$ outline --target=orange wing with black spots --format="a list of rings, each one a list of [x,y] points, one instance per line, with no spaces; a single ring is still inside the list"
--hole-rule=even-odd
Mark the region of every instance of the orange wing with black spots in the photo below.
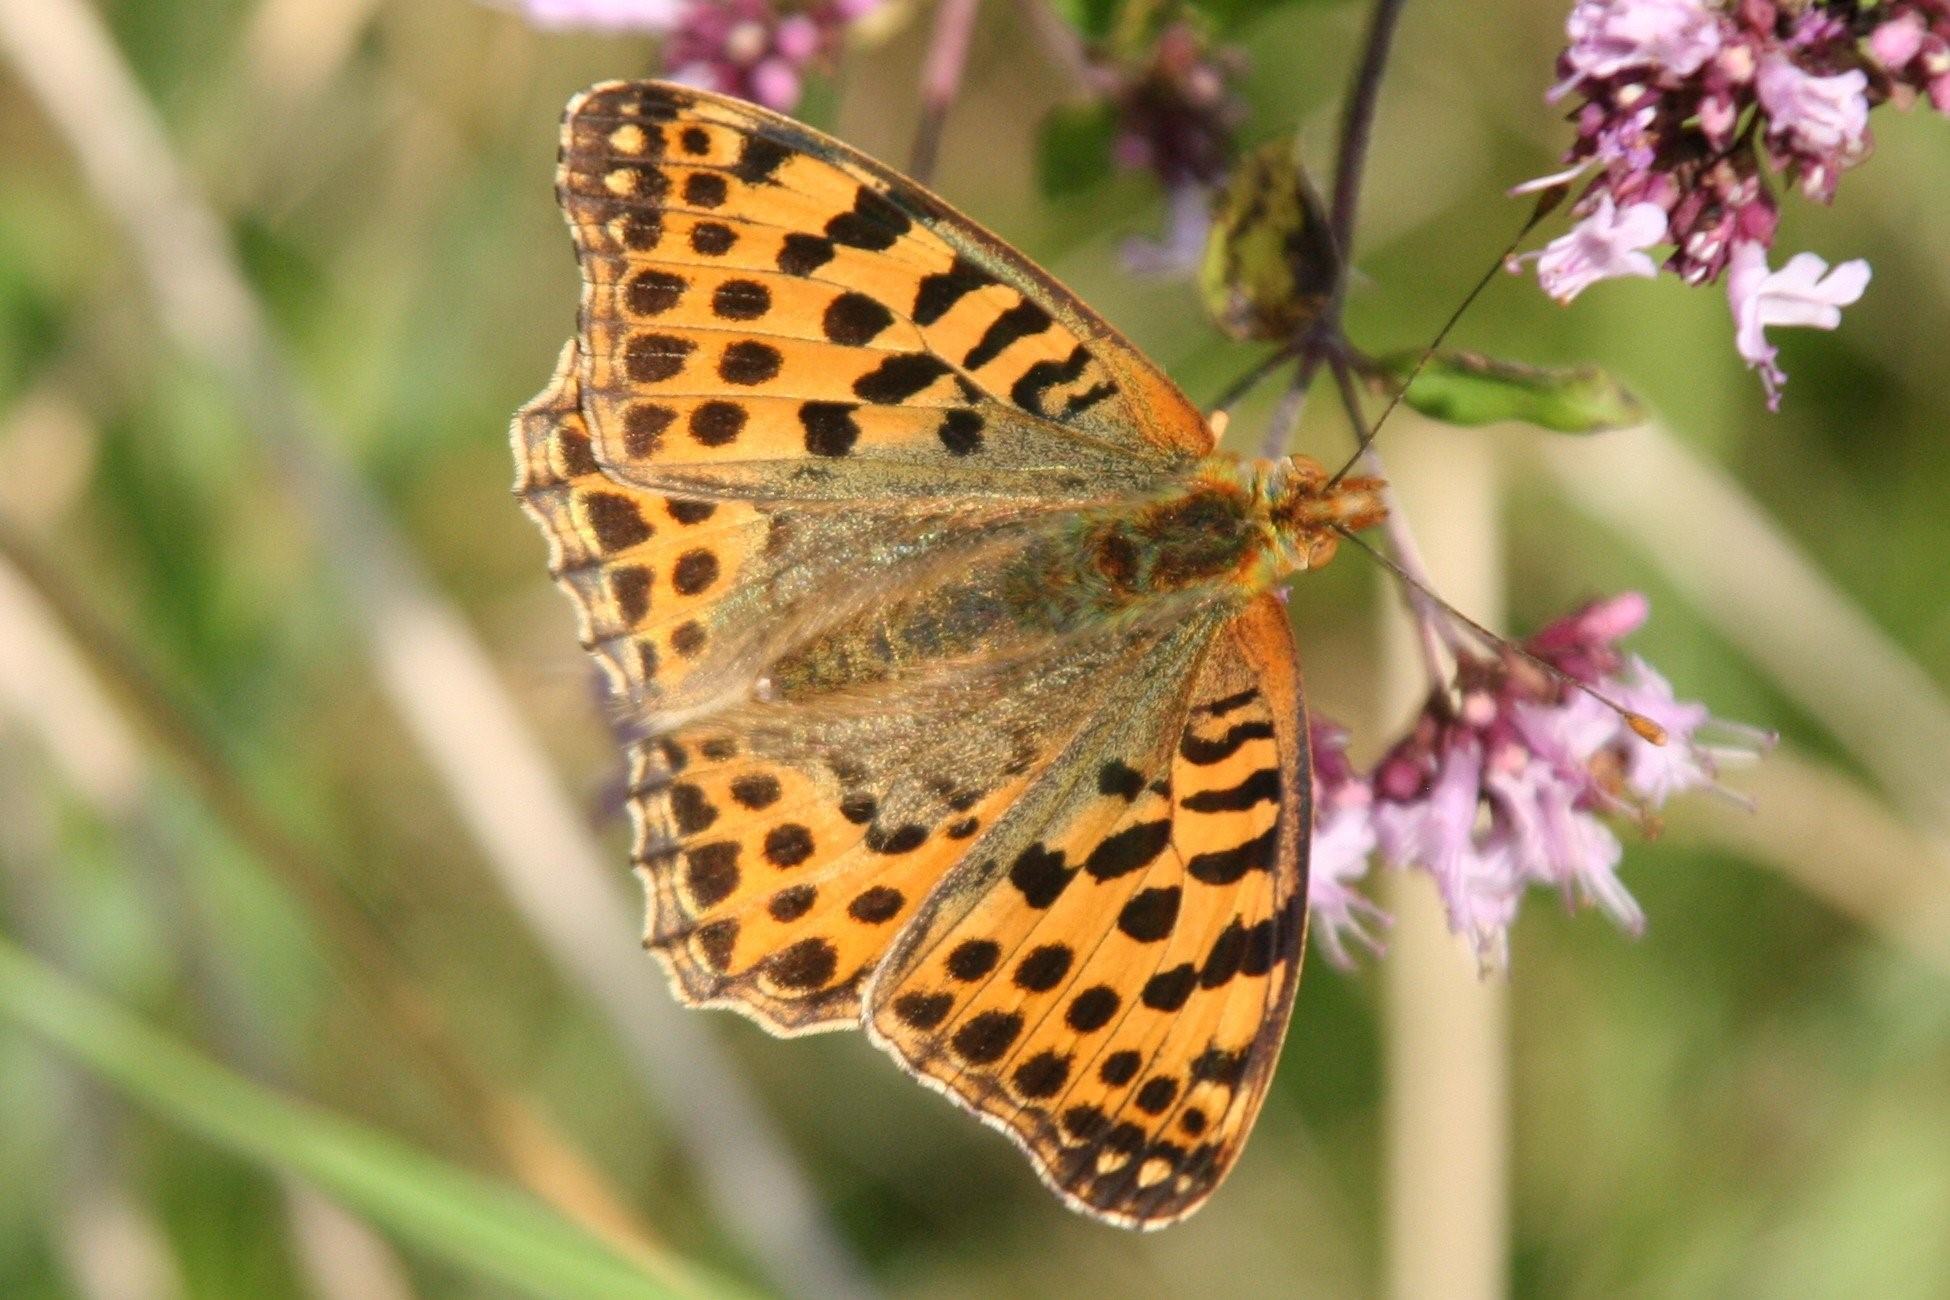
[[[622,477],[763,496],[887,498],[898,493],[1006,495],[1042,499],[1098,496],[1186,467],[1213,446],[1209,427],[1180,391],[1109,326],[1018,254],[927,192],[836,141],[749,104],[662,83],[606,83],[576,98],[566,114],[558,187],[584,270],[580,380],[598,461]]]
[[[584,270],[580,327],[547,389],[516,416],[517,494],[550,539],[550,571],[575,602],[581,639],[608,676],[628,738],[634,860],[649,897],[646,937],[685,1002],[734,1008],[781,1034],[870,1023],[900,1060],[1014,1133],[1071,1203],[1122,1224],[1159,1224],[1190,1211],[1224,1172],[1252,1120],[1290,1004],[1299,941],[1305,769],[1290,645],[1279,608],[1224,584],[1107,612],[1085,540],[1091,516],[1183,493],[1210,466],[1211,432],[1181,393],[1112,329],[1026,260],[919,188],[832,140],[741,102],[656,83],[609,83],[575,99],[565,119],[558,187]]]
[[[1008,845],[1009,857],[965,866],[966,879],[946,881],[898,943],[870,991],[870,1021],[875,1038],[924,1079],[1015,1138],[1050,1185],[1076,1207],[1125,1226],[1160,1227],[1195,1211],[1229,1171],[1257,1116],[1288,1023],[1303,949],[1310,776],[1292,640],[1282,605],[1262,595],[1212,637],[1189,688],[1148,701],[1174,718],[1160,746],[1131,746],[1152,731],[1142,725],[1097,745],[1076,788],[1033,837]]]

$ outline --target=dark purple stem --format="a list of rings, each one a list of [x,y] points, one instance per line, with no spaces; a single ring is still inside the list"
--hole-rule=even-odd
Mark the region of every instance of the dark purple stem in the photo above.
[[[959,93],[980,0],[939,0],[929,49],[923,65],[921,81],[921,111],[909,167],[910,175],[925,184],[931,181],[948,112]]]
[[[1338,150],[1330,227],[1342,260],[1343,279],[1351,256],[1353,231],[1365,161],[1368,152],[1380,90],[1395,31],[1405,0],[1378,0],[1371,13],[1360,62],[1343,111]]]

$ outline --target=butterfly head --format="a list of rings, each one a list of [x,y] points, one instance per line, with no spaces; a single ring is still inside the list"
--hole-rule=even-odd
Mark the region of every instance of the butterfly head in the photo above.
[[[1261,483],[1276,541],[1275,549],[1280,575],[1322,567],[1335,555],[1342,532],[1361,530],[1379,523],[1386,515],[1381,478],[1350,475],[1334,483],[1323,466],[1310,457],[1295,455],[1270,464]]]

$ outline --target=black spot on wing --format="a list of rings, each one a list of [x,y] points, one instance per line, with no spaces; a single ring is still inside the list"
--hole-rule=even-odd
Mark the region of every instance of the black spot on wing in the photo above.
[[[676,418],[676,411],[670,407],[654,403],[638,402],[628,406],[624,418],[624,441],[626,454],[634,458],[648,458],[661,449],[663,433]],[[570,463],[571,471],[578,474],[595,473],[598,469],[586,439],[581,441],[584,461]]]
[[[1209,989],[1223,986],[1237,975],[1246,956],[1248,937],[1248,931],[1236,917],[1216,939],[1200,971],[1199,981],[1202,986]]]
[[[1261,695],[1258,687],[1249,687],[1239,692],[1211,701],[1202,706],[1200,711],[1216,718],[1245,706]]]
[[[693,340],[666,334],[637,334],[625,346],[624,368],[630,378],[637,383],[653,383],[666,380],[678,374],[697,345]]]
[[[1066,867],[1062,850],[1050,850],[1037,843],[1022,851],[1010,868],[1009,880],[1022,893],[1027,904],[1040,910],[1052,905],[1067,886],[1075,871]]]
[[[823,938],[809,938],[798,942],[768,958],[765,965],[767,972],[774,981],[787,988],[805,990],[821,987],[831,980],[837,967],[837,953],[832,944]]]
[[[972,263],[958,256],[948,271],[927,275],[920,282],[911,316],[915,323],[925,327],[936,323],[964,296],[995,282],[993,278]]]
[[[929,353],[901,353],[887,357],[873,370],[859,377],[853,385],[853,392],[864,400],[878,404],[897,404],[914,397],[952,369],[944,362]]]
[[[1084,863],[1084,869],[1098,880],[1114,879],[1149,865],[1170,843],[1172,824],[1168,818],[1152,822],[1137,824],[1106,837],[1095,846]]]
[[[1196,985],[1198,970],[1189,963],[1184,963],[1153,976],[1147,981],[1141,995],[1144,1005],[1151,1009],[1171,1012],[1182,1008]]]
[[[861,431],[852,413],[857,409],[853,404],[818,401],[808,401],[801,404],[799,417],[805,432],[804,444],[809,454],[826,457],[838,457],[846,455],[857,441]]]
[[[1180,754],[1188,762],[1202,766],[1217,763],[1230,757],[1248,742],[1257,739],[1270,739],[1275,735],[1271,721],[1252,721],[1235,724],[1223,736],[1210,740],[1200,737],[1190,730],[1186,731],[1180,744]]]
[[[723,176],[710,172],[695,172],[686,177],[683,192],[685,203],[698,208],[715,209],[725,202],[729,194],[728,184]]]
[[[622,566],[612,571],[609,579],[612,593],[619,615],[625,623],[633,625],[642,621],[649,611],[652,580],[652,570],[642,566]]]
[[[691,229],[689,241],[693,251],[705,256],[721,256],[729,251],[737,241],[737,233],[729,227],[719,222],[700,222]]]
[[[1236,883],[1252,870],[1270,870],[1276,853],[1278,824],[1256,837],[1231,848],[1194,855],[1186,865],[1187,872],[1195,879],[1207,884],[1226,885]]]
[[[791,151],[779,143],[761,136],[752,135],[744,138],[737,161],[731,168],[732,174],[749,184],[771,183],[777,170],[791,157]]]
[[[1100,984],[1084,990],[1073,999],[1066,1013],[1066,1023],[1079,1033],[1093,1032],[1108,1024],[1121,1005],[1119,993],[1107,985]]]
[[[996,317],[964,357],[963,366],[971,370],[977,369],[993,360],[1016,341],[1045,331],[1053,324],[1048,312],[1024,298]]]
[[[1278,926],[1273,918],[1267,916],[1248,929],[1244,954],[1240,970],[1243,975],[1254,977],[1265,975],[1278,960]]]
[[[1278,802],[1282,789],[1279,768],[1263,768],[1254,772],[1239,784],[1231,788],[1202,790],[1188,796],[1181,802],[1184,808],[1196,812],[1244,811],[1262,802]]]
[[[1109,760],[1100,768],[1098,780],[1099,792],[1105,795],[1119,797],[1127,801],[1134,801],[1143,788],[1143,777],[1140,772],[1119,760]]]
[[[639,544],[652,536],[653,530],[643,518],[635,503],[628,497],[617,493],[595,492],[584,497],[584,510],[590,527],[604,553],[612,553]]]
[[[824,333],[830,341],[848,346],[865,346],[894,322],[891,310],[873,298],[855,291],[847,291],[835,298],[825,310],[822,323]]]
[[[891,1006],[896,1017],[911,1028],[925,1031],[938,1026],[947,1016],[953,1005],[953,996],[946,993],[926,993],[910,992],[899,995]]]
[[[982,1065],[993,1063],[1005,1054],[1023,1028],[1023,1018],[1019,1013],[990,1010],[975,1015],[955,1033],[951,1043],[957,1055],[968,1064]]]
[[[771,345],[757,340],[739,340],[728,345],[721,356],[718,371],[720,378],[729,383],[742,386],[752,386],[768,382],[779,374],[783,358],[779,350]]]
[[[950,454],[958,457],[972,455],[983,447],[984,418],[977,412],[967,408],[954,408],[946,413],[937,429],[937,435],[943,446]]]
[[[890,247],[911,228],[912,222],[908,216],[873,188],[863,185],[857,190],[852,210],[833,217],[825,227],[826,237],[834,243],[874,251],[882,251]]]
[[[715,447],[727,444],[735,440],[742,431],[748,419],[746,410],[737,403],[723,400],[709,400],[694,408],[688,422],[692,437],[702,445]]]
[[[735,279],[720,284],[712,296],[712,311],[718,318],[741,321],[755,320],[765,315],[771,308],[771,293],[763,284],[747,279]]]
[[[1175,885],[1142,889],[1133,896],[1120,912],[1117,923],[1119,929],[1131,938],[1148,943],[1160,941],[1171,933],[1178,916],[1182,899],[1181,888]]]
[[[1063,413],[1064,418],[1072,418],[1115,394],[1117,389],[1113,382],[1103,381],[1067,399]]]
[[[1011,387],[1011,400],[1019,407],[1035,415],[1047,417],[1053,414],[1045,408],[1043,399],[1050,389],[1076,381],[1091,361],[1091,356],[1085,347],[1078,345],[1064,361],[1042,360],[1029,367]]]
[[[829,239],[794,231],[784,238],[775,262],[779,269],[788,274],[806,276],[832,260],[835,254],[833,242]]]

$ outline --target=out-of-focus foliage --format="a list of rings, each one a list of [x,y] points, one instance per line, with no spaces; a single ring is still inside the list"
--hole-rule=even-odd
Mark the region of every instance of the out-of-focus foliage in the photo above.
[[[255,431],[166,340],[118,233],[10,68],[0,63],[0,516],[31,541],[209,732],[236,778],[285,830],[326,860],[484,1072],[535,1106],[673,1254],[761,1286],[674,1140],[684,1115],[653,1103],[604,1021],[546,960],[377,687],[339,590]],[[220,208],[305,389],[346,434],[345,451],[487,648],[628,880],[613,739],[535,531],[508,498],[507,415],[542,386],[575,321],[577,278],[551,192],[558,112],[578,87],[654,67],[646,42],[534,33],[508,12],[457,0],[97,0],[195,180]],[[1680,818],[1661,839],[1627,844],[1623,875],[1650,918],[1643,941],[1533,907],[1516,930],[1512,966],[1513,1287],[1518,1295],[1943,1295],[1950,1276],[1950,970],[1891,939],[1933,923],[1892,889],[1882,923],[1852,916]],[[1260,1127],[1233,1179],[1195,1220],[1141,1239],[1083,1222],[1056,1205],[1007,1144],[906,1079],[856,1034],[777,1043],[732,1016],[697,1012],[760,1092],[851,1248],[890,1294],[1374,1294],[1383,1253],[1380,977],[1312,965]],[[1831,209],[1794,205],[1795,244],[1871,260],[1878,277],[1837,333],[1780,337],[1793,391],[1770,417],[1732,347],[1725,299],[1668,281],[1601,284],[1566,311],[1514,276],[1491,285],[1451,343],[1544,366],[1602,365],[1742,487],[1938,688],[1949,688],[1949,373],[1934,342],[1950,336],[1950,139],[1934,118],[1878,110],[1876,148]],[[237,1071],[456,1165],[504,1176],[499,1156],[331,973],[332,929],[257,857],[160,748],[103,775],[110,741],[75,708],[60,715],[83,744],[54,750],[15,693],[0,688],[0,924],[13,939],[162,1032]],[[284,1182],[106,1091],[36,1039],[0,1026],[0,1294],[72,1296],[93,1264],[160,1265],[184,1295],[318,1295],[307,1231]],[[1569,129],[1544,103],[1564,4],[1410,5],[1382,100],[1348,303],[1349,333],[1379,353],[1422,346],[1523,221],[1506,187],[1551,168]],[[1159,223],[1155,185],[1108,168],[1055,195],[1037,185],[1040,126],[1075,90],[1008,4],[985,5],[962,95],[946,124],[937,189],[1050,268],[1207,402],[1259,354],[1212,329],[1193,282],[1133,279],[1118,264],[1119,241]],[[1598,592],[1645,588],[1656,616],[1637,642],[1683,694],[1784,733],[1784,749],[1861,784],[1863,767],[1666,581],[1639,546],[1591,523],[1525,468],[1540,434],[1498,431],[1510,626],[1524,630]],[[1246,57],[1244,144],[1290,138],[1327,160],[1362,5],[1234,2],[1213,9]],[[1375,703],[1376,622],[1394,596],[1350,554],[1293,592],[1311,699],[1372,746],[1404,721]],[[806,112],[879,157],[906,157],[926,21],[855,55]],[[417,1294],[480,1296],[484,1280],[378,1225]],[[1348,437],[1326,401],[1311,404],[1298,446],[1338,464]],[[1833,876],[1886,868],[1927,896],[1929,862],[1838,857]],[[1255,447],[1277,395],[1264,391],[1234,413],[1235,445]],[[1837,669],[1836,691],[1859,699],[1886,688]],[[647,956],[638,992],[646,1008],[668,997]],[[1775,636],[1799,637],[1802,610],[1780,607]]]
[[[1038,136],[1036,155],[1037,173],[1043,193],[1055,201],[1089,191],[1103,183],[1113,170],[1112,145],[1117,133],[1117,114],[1109,104],[1098,101],[1059,104],[1050,110]]]
[[[185,1129],[273,1169],[289,1169],[429,1252],[537,1294],[622,1300],[678,1295],[593,1239],[487,1182],[401,1147],[396,1141],[282,1099],[223,1071],[89,995],[0,939],[0,1019],[36,1032],[122,1090]],[[732,1293],[690,1277],[684,1293]]]

